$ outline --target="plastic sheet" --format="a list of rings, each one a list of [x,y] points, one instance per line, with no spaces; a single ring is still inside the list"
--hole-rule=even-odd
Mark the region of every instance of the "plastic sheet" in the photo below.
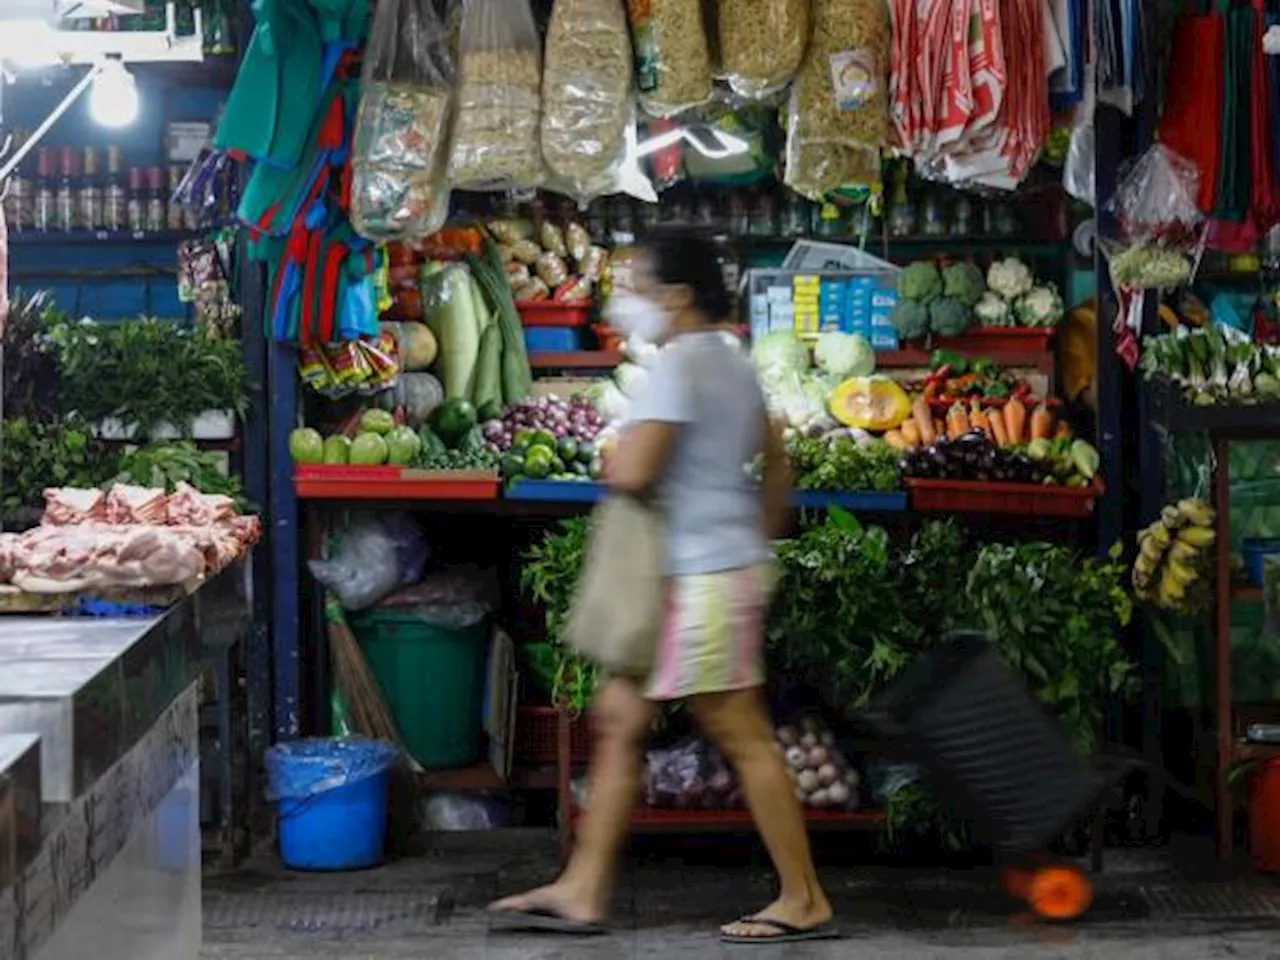
[[[717,24],[722,72],[730,87],[739,96],[754,100],[763,99],[779,92],[791,81],[802,63],[810,32],[810,0],[717,0]]]
[[[647,754],[644,787],[647,805],[660,808],[703,809],[723,809],[741,805],[742,799],[735,778],[726,761],[717,751],[703,740],[693,739],[664,750],[652,750]]]
[[[266,751],[265,763],[268,777],[267,791],[269,800],[307,798],[378,775],[390,769],[400,755],[398,748],[386,742],[361,739],[339,739],[307,738],[277,744]]]
[[[616,190],[617,172],[625,156],[627,127],[632,121],[632,55],[626,17],[620,0],[556,0],[548,29],[545,56],[541,130],[542,154],[552,180],[548,185],[582,203]]]
[[[891,35],[887,9],[881,0],[814,0],[812,15],[813,25],[809,51],[797,74],[788,102],[785,183],[797,192],[816,201],[845,187],[869,186],[880,183],[880,149],[888,134],[887,80]]]
[[[413,615],[434,626],[456,630],[465,629],[482,622],[496,607],[498,588],[494,572],[472,567],[459,567],[445,569],[429,574],[397,591],[383,600],[380,606]]]
[[[482,191],[501,191],[537,188],[545,178],[539,140],[541,104],[541,65],[539,37],[528,0],[469,0],[464,9],[461,31],[461,75],[457,120],[449,176],[455,188]]]
[[[1074,125],[1070,137],[1067,156],[1064,165],[1063,182],[1066,192],[1075,199],[1092,207],[1096,204],[1095,173],[1095,133],[1092,119]]]
[[[420,579],[429,552],[415,520],[408,514],[396,513],[383,516],[374,514],[358,516],[335,541],[331,556],[326,559],[309,561],[309,570],[323,585],[334,592],[346,610],[361,610],[373,605],[393,591]]]
[[[446,31],[429,0],[379,0],[366,53],[361,100],[355,134],[352,167],[351,220],[357,231],[369,239],[384,240],[423,237],[439,229],[447,217],[449,192],[445,171],[452,123],[454,66]]]
[[[713,92],[711,54],[703,16],[701,0],[648,0],[646,3],[628,3],[628,18],[631,29],[640,105],[648,115],[658,118],[670,117],[710,100]]]
[[[495,830],[507,826],[510,819],[509,812],[504,804],[497,800],[483,795],[435,794],[426,800],[422,808],[425,828],[432,831],[445,832],[466,832]]]
[[[1193,163],[1161,144],[1156,144],[1144,153],[1118,183],[1108,209],[1116,218],[1123,240],[1129,243],[1158,244],[1184,249],[1198,245],[1200,241],[1199,231],[1203,218],[1196,204],[1199,182],[1199,172]]]

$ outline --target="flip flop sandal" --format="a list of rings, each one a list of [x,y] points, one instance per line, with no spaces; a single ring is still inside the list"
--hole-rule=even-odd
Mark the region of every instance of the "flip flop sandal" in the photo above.
[[[723,944],[742,945],[788,943],[842,939],[842,935],[834,923],[830,922],[807,928],[801,928],[777,920],[754,916],[746,916],[735,922],[741,924],[754,924],[770,928],[777,932],[761,936],[734,935],[722,933],[719,938]]]
[[[502,930],[513,932],[539,932],[584,937],[608,935],[609,931],[605,925],[570,920],[550,909],[540,908],[532,908],[525,910],[492,910],[488,911],[491,918],[498,922]]]

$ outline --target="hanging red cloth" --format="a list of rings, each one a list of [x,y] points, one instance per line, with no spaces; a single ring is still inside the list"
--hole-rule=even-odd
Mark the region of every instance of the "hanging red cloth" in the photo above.
[[[1160,140],[1176,152],[1196,164],[1200,174],[1197,207],[1207,215],[1214,208],[1220,158],[1219,153],[1222,117],[1225,22],[1221,14],[1211,13],[1203,16],[1183,16],[1174,28],[1170,58],[1179,68],[1170,71],[1166,87],[1164,110],[1160,125]]]
[[[1254,41],[1250,66],[1252,70],[1250,116],[1251,218],[1259,235],[1265,235],[1280,219],[1279,200],[1274,191],[1271,137],[1276,133],[1270,129],[1270,88],[1268,67],[1263,50],[1262,38],[1266,31],[1266,0],[1253,0],[1252,4],[1255,18]]]

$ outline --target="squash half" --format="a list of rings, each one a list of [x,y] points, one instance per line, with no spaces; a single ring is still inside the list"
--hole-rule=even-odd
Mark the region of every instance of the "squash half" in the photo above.
[[[887,377],[856,377],[845,380],[833,389],[828,399],[828,408],[832,417],[845,426],[875,432],[887,431],[898,427],[911,415],[910,397],[897,382]]]

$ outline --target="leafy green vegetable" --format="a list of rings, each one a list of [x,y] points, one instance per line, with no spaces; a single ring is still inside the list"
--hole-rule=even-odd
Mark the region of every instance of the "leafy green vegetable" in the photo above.
[[[943,296],[958,300],[967,307],[973,307],[980,299],[986,291],[986,283],[981,269],[969,262],[957,262],[947,266],[942,272],[943,284]]]
[[[555,655],[554,683],[551,692],[553,703],[563,703],[576,711],[586,710],[594,693],[597,677],[596,668],[563,643],[563,637],[586,546],[587,522],[584,518],[573,518],[563,522],[526,552],[521,570],[521,584],[527,595],[545,610],[546,641],[552,645]]]
[[[897,331],[900,339],[904,341],[913,341],[925,338],[929,332],[929,312],[927,307],[919,301],[903,299],[898,301],[892,309],[889,319]]]
[[[960,300],[948,297],[933,300],[928,307],[930,331],[937,336],[951,337],[960,335],[970,324],[971,316],[969,308]]]
[[[132,451],[120,458],[118,473],[115,479],[139,485],[162,488],[171,493],[179,483],[185,482],[203,493],[229,496],[234,500],[240,512],[251,512],[251,506],[245,498],[240,479],[226,472],[226,454],[213,451],[202,451],[192,442],[178,441],[171,443],[151,444]]]
[[[900,271],[897,278],[897,291],[900,298],[915,301],[926,305],[943,294],[943,279],[936,265],[931,261],[918,261],[910,264]]]
[[[35,520],[44,505],[43,490],[49,486],[97,487],[115,477],[118,471],[118,455],[110,446],[95,439],[87,425],[76,417],[45,421],[33,421],[21,416],[3,420],[3,445],[4,468],[0,477],[0,495],[6,520],[25,507]],[[14,518],[23,526],[22,518]]]
[[[900,483],[900,454],[887,444],[877,440],[862,446],[849,437],[839,437],[833,440],[797,435],[788,439],[787,448],[792,468],[794,485],[801,490],[834,491],[864,491],[887,492],[898,490]]]

